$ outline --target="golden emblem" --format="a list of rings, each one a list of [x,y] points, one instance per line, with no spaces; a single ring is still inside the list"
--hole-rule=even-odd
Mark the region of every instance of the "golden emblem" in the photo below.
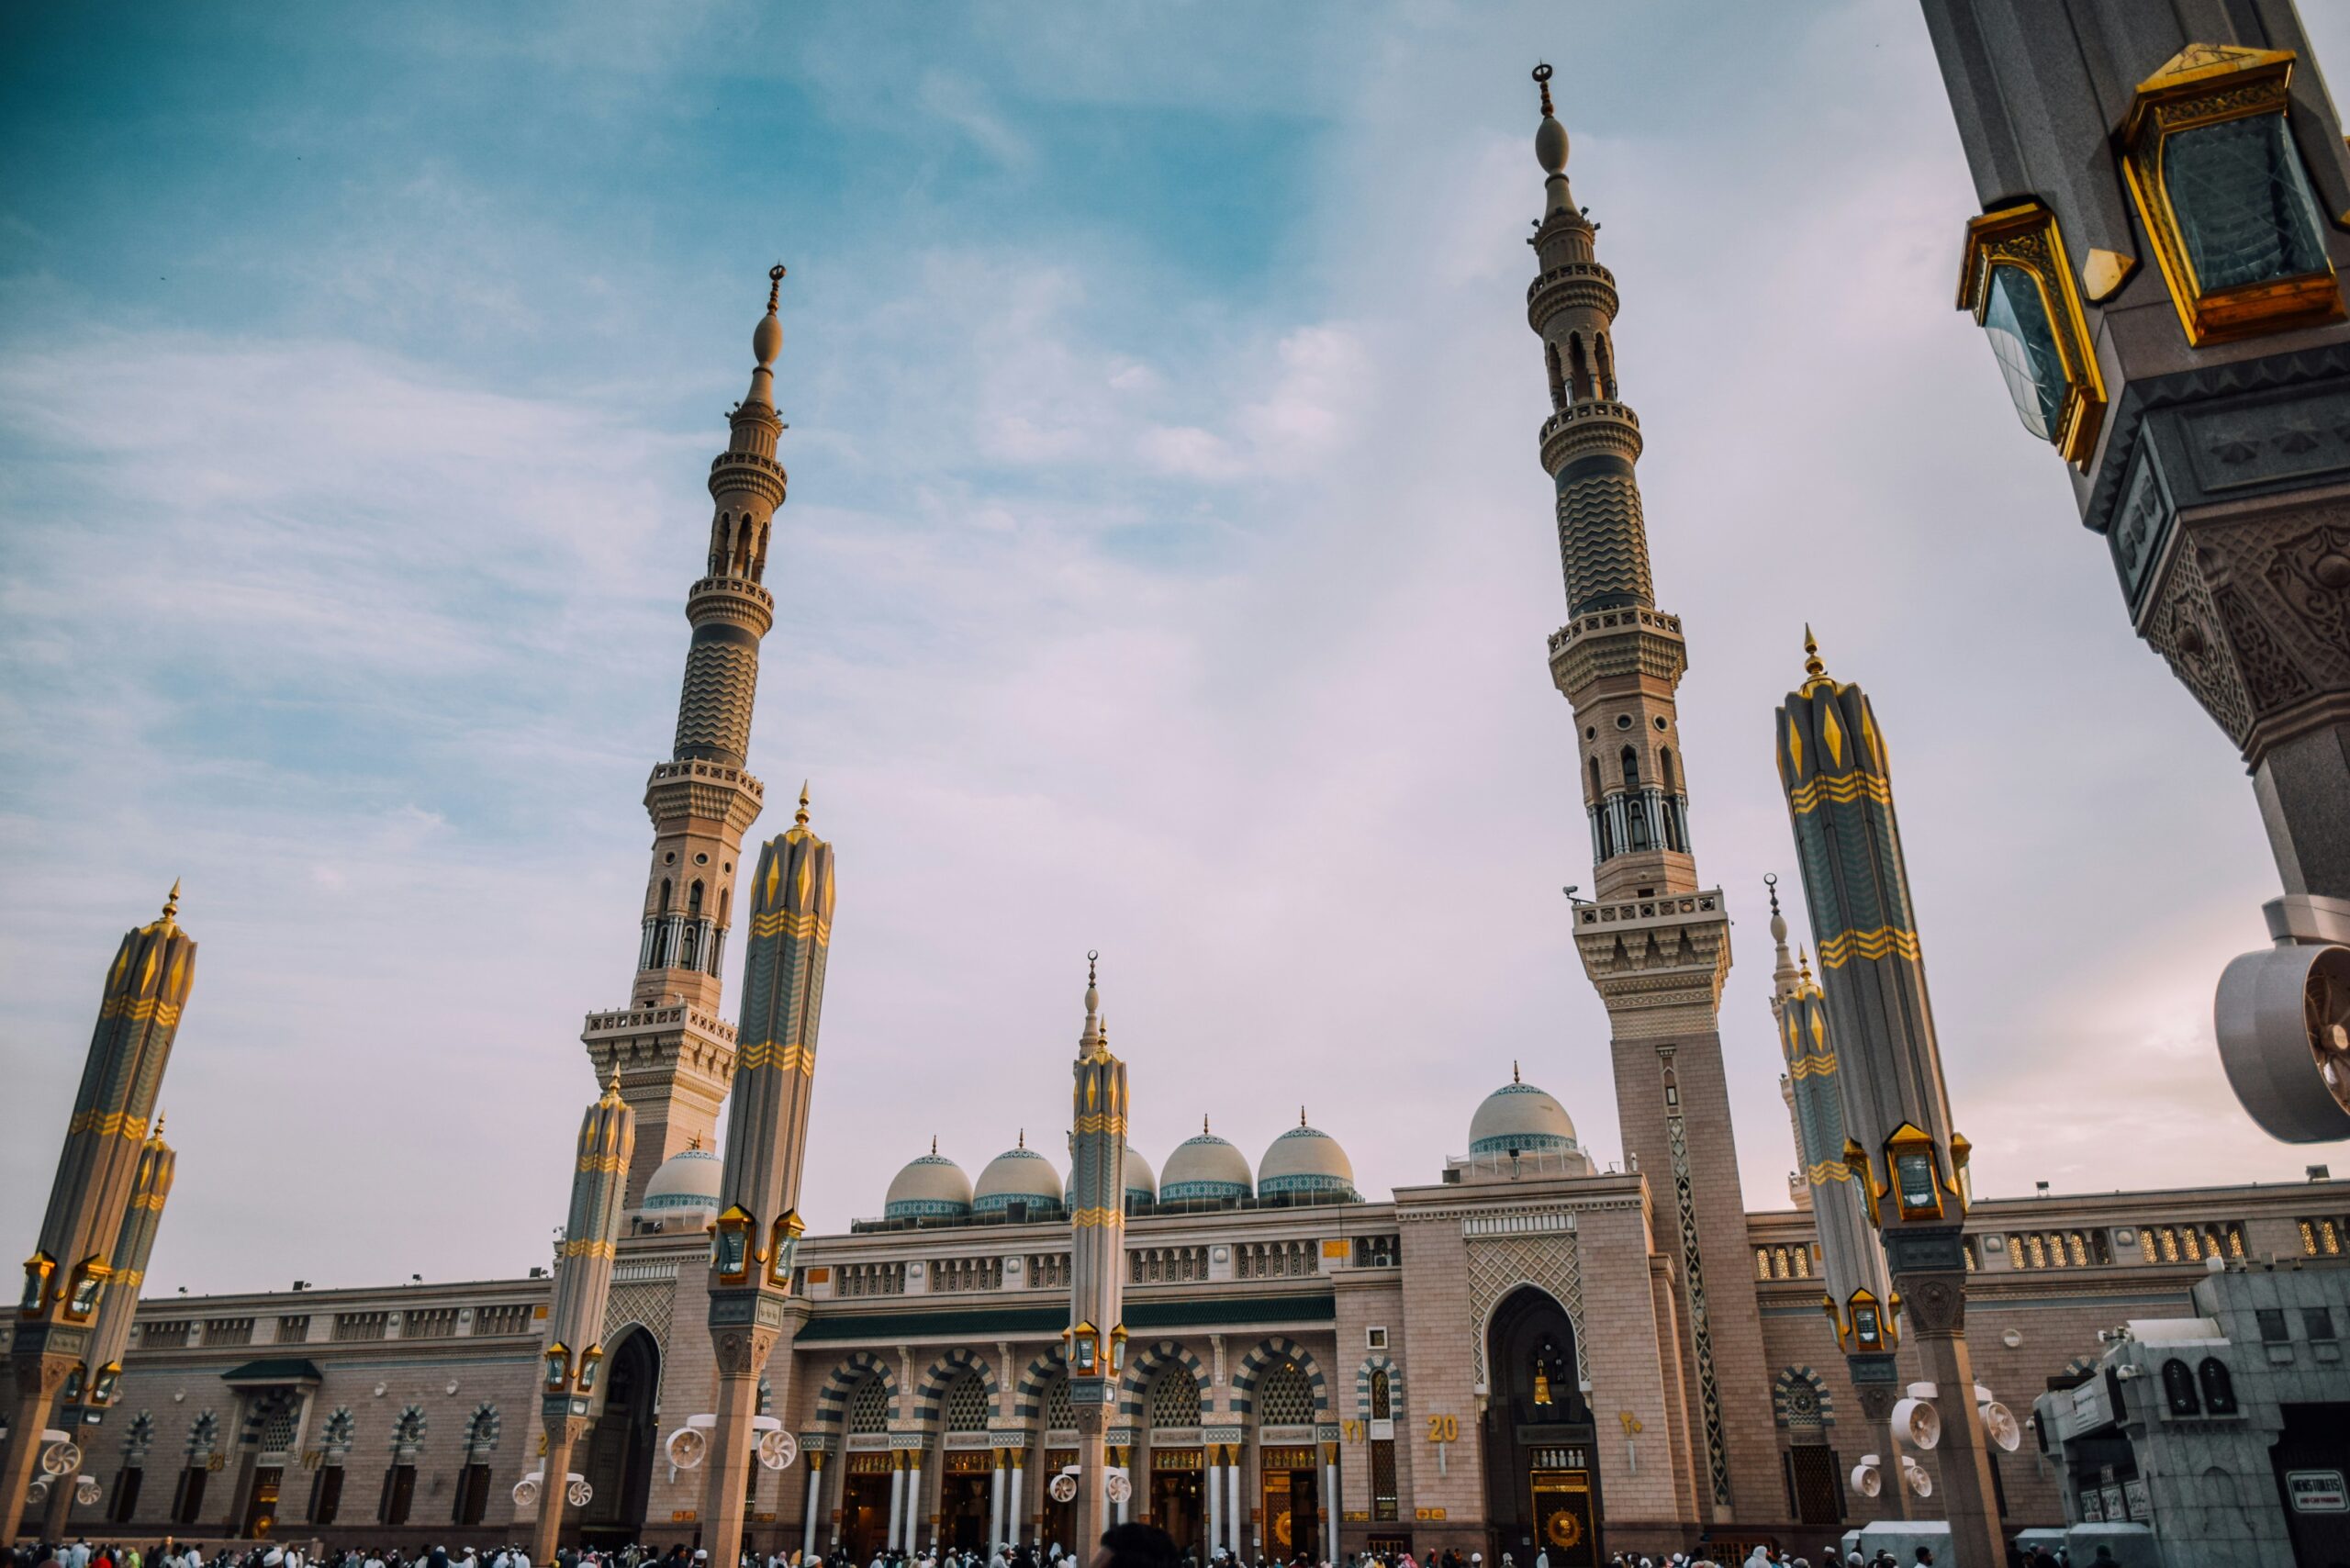
[[[1571,1512],[1561,1511],[1551,1516],[1546,1529],[1546,1535],[1550,1545],[1562,1549],[1572,1548],[1583,1540],[1583,1529],[1577,1517]]]

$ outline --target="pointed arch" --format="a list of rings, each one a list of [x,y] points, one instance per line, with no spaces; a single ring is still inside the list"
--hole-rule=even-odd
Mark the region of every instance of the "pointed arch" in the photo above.
[[[1066,1347],[1055,1344],[1030,1361],[1015,1385],[1013,1414],[1015,1419],[1026,1421],[1041,1416],[1046,1387],[1056,1376],[1065,1372]]]
[[[1595,333],[1595,342],[1597,379],[1600,396],[1611,400],[1617,398],[1617,386],[1611,348],[1606,333]]]
[[[1572,333],[1569,339],[1569,368],[1572,400],[1578,403],[1589,400],[1593,395],[1593,377],[1583,341],[1580,333]]]
[[[869,1380],[877,1380],[882,1384],[885,1401],[893,1413],[897,1409],[898,1393],[895,1379],[885,1358],[871,1350],[858,1350],[835,1367],[818,1392],[812,1419],[820,1426],[838,1426],[844,1421],[849,1398],[856,1386]]]
[[[1555,342],[1545,342],[1545,351],[1547,383],[1554,411],[1562,411],[1566,403],[1566,394],[1560,353]]]
[[[986,1392],[990,1417],[1001,1414],[1001,1388],[996,1375],[988,1360],[968,1347],[956,1347],[938,1357],[926,1371],[914,1390],[914,1420],[927,1424],[939,1419],[942,1397],[949,1384],[967,1372],[979,1376]]]
[[[1200,1393],[1203,1410],[1207,1406],[1209,1376],[1195,1354],[1173,1338],[1159,1338],[1138,1353],[1129,1353],[1127,1368],[1120,1383],[1119,1407],[1122,1417],[1137,1417],[1143,1413],[1145,1395],[1161,1369],[1178,1365],[1192,1378]]]
[[[1808,1365],[1785,1367],[1774,1381],[1772,1398],[1774,1421],[1779,1427],[1799,1433],[1815,1433],[1835,1424],[1831,1394],[1823,1378]]]
[[[1241,1360],[1233,1376],[1230,1401],[1232,1413],[1243,1416],[1252,1414],[1256,1393],[1264,1375],[1275,1365],[1283,1361],[1294,1362],[1306,1378],[1317,1418],[1330,1410],[1326,1380],[1318,1363],[1303,1345],[1285,1336],[1274,1335],[1263,1339]]]
[[[1372,1387],[1374,1374],[1384,1372],[1388,1381],[1389,1415],[1401,1420],[1405,1406],[1404,1372],[1400,1365],[1385,1353],[1375,1353],[1367,1357],[1358,1369],[1356,1383],[1357,1414],[1367,1420],[1374,1415]]]

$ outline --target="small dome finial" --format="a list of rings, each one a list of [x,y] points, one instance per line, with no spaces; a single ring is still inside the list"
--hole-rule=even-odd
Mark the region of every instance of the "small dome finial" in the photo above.
[[[175,916],[181,890],[181,880],[176,877],[162,910],[162,919],[167,923],[171,922]]]
[[[799,797],[798,805],[794,819],[796,827],[806,828],[810,820],[809,809],[811,797],[808,780],[803,780],[803,786]]]
[[[1202,1137],[1210,1136],[1210,1126],[1208,1114],[1203,1114]]]
[[[1513,1059],[1513,1084],[1521,1084],[1522,1081],[1519,1061]]]
[[[930,1153],[932,1157],[936,1157],[938,1153],[938,1137],[934,1133],[931,1140]]]
[[[1024,1126],[1019,1132],[1016,1147],[1021,1149],[1025,1149],[1024,1137]]]
[[[1803,981],[1807,984],[1811,982],[1807,948],[1799,951],[1799,967]]]
[[[1302,1129],[1307,1126],[1306,1112],[1304,1105],[1301,1103],[1299,1116],[1299,1126]]]
[[[619,1066],[616,1060],[599,1103],[609,1106],[621,1103],[621,1074]]]
[[[151,1138],[154,1140],[162,1140],[165,1126],[165,1114],[160,1107],[157,1111]]]
[[[1818,679],[1825,675],[1824,662],[1819,658],[1817,642],[1807,622],[1805,627],[1804,645],[1806,655],[1805,672],[1808,679]]]
[[[772,366],[782,346],[783,335],[778,316],[780,284],[788,270],[779,262],[769,270],[770,290],[767,313],[755,330],[753,350],[759,364],[763,369]]]
[[[1556,119],[1549,84],[1553,69],[1546,62],[1537,65],[1532,74],[1540,90],[1541,120],[1536,136],[1536,150],[1539,164],[1551,176],[1562,175],[1568,159],[1569,142],[1565,128]]]

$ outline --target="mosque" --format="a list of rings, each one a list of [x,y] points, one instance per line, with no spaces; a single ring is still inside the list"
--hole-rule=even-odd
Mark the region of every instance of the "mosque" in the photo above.
[[[1813,1093],[1839,1064],[1774,890],[1774,1016],[1732,1021],[1740,1048],[1780,1052],[1791,1118],[1746,1136],[1792,1138],[1791,1206],[1749,1211],[1741,1198],[1717,1006],[1731,958],[1729,900],[1698,876],[1674,695],[1685,664],[1681,621],[1657,605],[1636,471],[1642,439],[1612,344],[1618,288],[1567,185],[1568,144],[1545,85],[1537,151],[1545,179],[1528,303],[1553,406],[1539,442],[1552,489],[1569,620],[1548,639],[1550,674],[1572,709],[1595,877],[1572,915],[1576,955],[1608,1007],[1622,1169],[1594,1161],[1567,1104],[1542,1088],[1588,1061],[1514,1064],[1418,1184],[1365,1194],[1341,1140],[1305,1114],[1252,1156],[1207,1123],[1172,1149],[1127,1149],[1123,1192],[1126,1347],[1106,1440],[1132,1491],[1119,1507],[1198,1551],[1317,1560],[1375,1547],[1593,1564],[1611,1550],[1818,1543],[1859,1510],[1852,1468],[1886,1442],[1847,1355],[1881,1324],[1826,1288],[1853,1170]],[[515,1492],[546,1450],[537,1417],[554,1281],[539,1268],[518,1279],[140,1301],[112,1400],[83,1431],[84,1501],[38,1499],[72,1533],[210,1540],[270,1536],[406,1547],[517,1539],[532,1509]],[[628,1002],[587,1014],[582,1090],[632,1108],[635,1130],[567,1539],[697,1542],[710,1490],[668,1443],[714,1396],[708,1269],[723,1168],[713,1145],[739,1050],[721,1004],[739,854],[764,792],[744,767],[761,641],[774,615],[762,578],[786,486],[773,382],[782,337],[774,294],[753,338],[756,368],[710,476],[714,522],[686,609],[693,628],[671,757],[653,767],[644,801],[655,833]],[[973,1178],[934,1147],[909,1148],[868,1219],[799,1243],[780,1339],[759,1383],[761,1410],[797,1440],[794,1462],[749,1471],[749,1545],[849,1551],[1076,1540],[1073,1509],[1053,1486],[1077,1440],[1068,1360],[1073,1200],[1053,1136],[1008,1142]],[[2101,1328],[2187,1303],[2213,1260],[2338,1257],[2350,1228],[2350,1182],[1966,1201],[1960,1241],[1975,1377],[2017,1409],[2093,1362]],[[1815,658],[1790,699],[1824,704],[1782,760],[1799,826],[1812,801],[1890,798],[1874,710]],[[1831,930],[1813,900],[1823,979],[1920,953],[1905,909]],[[2057,1476],[2030,1452],[1992,1455],[1998,1509],[2013,1525],[2062,1521]],[[1914,1377],[1922,1329],[1882,1346]]]

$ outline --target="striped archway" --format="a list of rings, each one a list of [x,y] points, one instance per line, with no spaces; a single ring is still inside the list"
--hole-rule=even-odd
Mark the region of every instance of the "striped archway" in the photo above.
[[[1030,1420],[1041,1416],[1046,1387],[1055,1376],[1065,1371],[1066,1348],[1058,1344],[1050,1347],[1029,1362],[1015,1385],[1013,1416],[1017,1420]]]
[[[940,1401],[947,1386],[968,1371],[979,1376],[987,1394],[990,1420],[1001,1415],[1001,1388],[994,1371],[986,1359],[968,1347],[957,1347],[946,1352],[932,1363],[915,1388],[913,1417],[917,1422],[929,1423],[939,1419]]]
[[[1374,1373],[1384,1372],[1387,1376],[1391,1415],[1400,1419],[1404,1409],[1405,1391],[1404,1373],[1399,1364],[1385,1353],[1375,1353],[1367,1357],[1359,1367],[1357,1380],[1357,1408],[1359,1417],[1367,1419],[1372,1415],[1371,1385]]]
[[[1161,1338],[1136,1353],[1129,1353],[1127,1368],[1120,1383],[1119,1412],[1125,1417],[1139,1417],[1143,1411],[1145,1394],[1156,1376],[1168,1365],[1180,1365],[1192,1377],[1200,1392],[1203,1411],[1207,1407],[1209,1381],[1207,1373],[1196,1355],[1173,1338]]]
[[[892,1413],[897,1409],[898,1388],[887,1360],[873,1350],[859,1350],[835,1367],[820,1390],[814,1406],[813,1420],[821,1426],[838,1426],[844,1422],[848,1397],[857,1385],[872,1377],[880,1380]]]
[[[1294,1361],[1307,1380],[1316,1417],[1327,1415],[1330,1406],[1326,1379],[1318,1363],[1304,1346],[1288,1337],[1276,1335],[1262,1340],[1242,1359],[1232,1379],[1231,1412],[1238,1416],[1251,1415],[1258,1385],[1264,1373],[1281,1361]]]

